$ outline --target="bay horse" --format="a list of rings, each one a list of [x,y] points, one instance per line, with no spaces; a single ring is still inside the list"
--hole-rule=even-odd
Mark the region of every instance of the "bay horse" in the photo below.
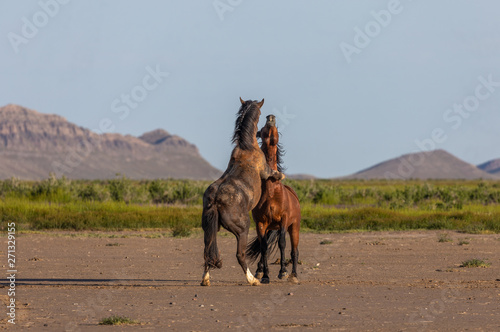
[[[259,281],[251,274],[246,262],[246,251],[250,221],[249,213],[258,203],[262,193],[261,181],[271,178],[278,180],[284,179],[284,174],[271,168],[266,162],[266,158],[257,141],[258,124],[264,99],[260,102],[250,100],[244,101],[240,98],[241,106],[238,112],[232,141],[235,145],[227,168],[223,175],[208,187],[204,194],[203,199],[202,227],[204,231],[204,272],[201,286],[210,286],[209,270],[216,268],[222,268],[222,263],[217,245],[216,236],[221,226],[236,236],[237,242],[237,259],[245,274],[248,282],[252,285],[260,285]]]
[[[252,212],[253,217],[256,223],[257,237],[249,245],[247,249],[247,255],[252,262],[260,258],[255,276],[261,278],[261,283],[269,283],[268,255],[274,250],[277,241],[281,255],[281,267],[278,278],[282,279],[288,275],[286,267],[285,253],[286,241],[286,232],[288,231],[290,237],[291,247],[292,274],[288,277],[290,282],[298,283],[297,270],[299,252],[298,249],[301,214],[298,196],[292,188],[273,178],[262,179],[262,195],[259,202]],[[259,131],[262,142],[261,148],[265,155],[268,165],[275,171],[283,172],[282,163],[283,150],[279,140],[279,134],[276,125],[276,119],[274,115],[268,115],[266,125]],[[269,252],[268,245],[273,245]]]

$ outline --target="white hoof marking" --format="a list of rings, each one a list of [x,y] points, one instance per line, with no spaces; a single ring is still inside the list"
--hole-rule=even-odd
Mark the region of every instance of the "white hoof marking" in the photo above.
[[[247,269],[246,275],[247,281],[252,285],[256,285],[261,283],[252,275],[252,274],[248,268]]]
[[[209,272],[208,271],[204,273],[203,276],[203,283],[205,284],[209,284],[210,282],[209,278],[210,278]]]

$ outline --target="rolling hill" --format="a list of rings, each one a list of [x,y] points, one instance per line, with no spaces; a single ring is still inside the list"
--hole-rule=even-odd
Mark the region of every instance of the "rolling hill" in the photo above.
[[[480,169],[491,174],[496,175],[500,177],[500,159],[496,159],[484,163],[477,166]]]
[[[222,173],[202,158],[196,146],[181,138],[160,129],[147,133],[139,137],[116,134],[98,134],[69,122],[61,116],[44,114],[16,105],[11,104],[0,108],[0,179],[15,177],[33,180],[46,178],[52,173],[74,179],[106,179],[113,178],[119,173],[134,179],[173,178],[200,179],[215,179]]]
[[[435,150],[433,151],[407,154],[400,157],[385,161],[356,173],[347,177],[353,179],[500,179],[500,178],[462,160],[443,150]]]

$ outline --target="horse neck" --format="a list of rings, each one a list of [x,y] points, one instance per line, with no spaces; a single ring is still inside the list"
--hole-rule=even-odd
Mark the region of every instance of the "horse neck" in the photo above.
[[[236,142],[239,147],[244,150],[259,150],[259,145],[257,140],[258,122],[258,118],[259,114],[254,116],[253,123],[248,123],[247,114],[241,120],[244,126],[240,126],[237,130],[239,130],[239,134],[235,134],[235,138],[233,138],[233,142]],[[249,112],[255,112],[254,110]]]
[[[253,137],[253,146],[257,149],[259,149],[260,148],[257,138],[258,127],[256,123],[255,126],[252,137]]]
[[[265,155],[267,164],[274,170],[278,170],[277,163],[277,145],[268,145],[264,143],[262,147],[262,149]]]

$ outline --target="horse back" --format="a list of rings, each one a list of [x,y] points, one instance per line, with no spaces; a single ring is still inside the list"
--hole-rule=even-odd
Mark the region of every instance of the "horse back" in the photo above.
[[[294,197],[298,205],[299,205],[299,200],[298,196],[294,190],[289,186],[287,185],[283,185],[288,193],[292,195],[292,197]]]

